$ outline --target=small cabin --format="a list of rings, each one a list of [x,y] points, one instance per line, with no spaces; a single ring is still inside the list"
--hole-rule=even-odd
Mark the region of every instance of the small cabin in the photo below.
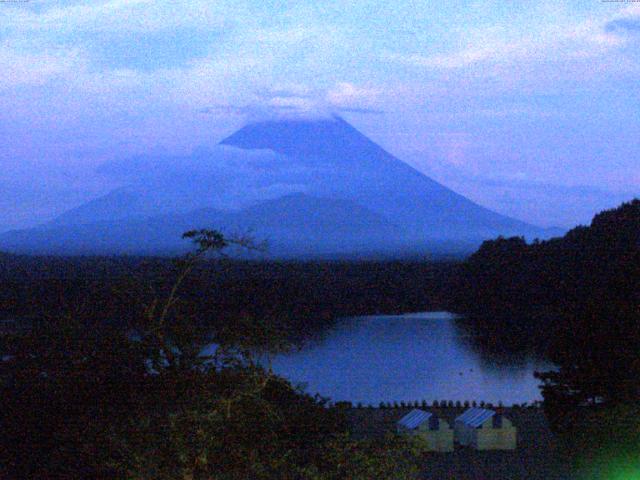
[[[517,434],[516,429],[513,425],[504,415],[493,410],[478,408],[470,408],[455,419],[454,427],[456,440],[460,445],[469,446],[477,450],[514,450],[516,447],[516,438]]]
[[[447,452],[451,452],[455,448],[453,443],[454,437],[453,430],[447,421],[441,419],[432,413],[418,409],[414,409],[397,422],[397,429],[398,433],[418,436],[424,442],[426,451]]]

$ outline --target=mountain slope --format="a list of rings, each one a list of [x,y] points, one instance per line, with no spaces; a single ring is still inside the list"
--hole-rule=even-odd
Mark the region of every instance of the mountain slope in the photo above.
[[[309,185],[310,191],[329,197],[348,198],[412,229],[416,242],[427,238],[447,240],[476,239],[487,238],[498,234],[509,235],[544,236],[544,232],[537,228],[496,213],[480,206],[427,177],[387,152],[339,117],[311,122],[296,120],[263,122],[249,125],[223,140],[222,144],[249,150],[269,149],[297,159],[300,165],[308,165],[316,174],[315,181]]]
[[[251,229],[271,238],[279,253],[301,255],[332,252],[386,251],[398,256],[447,244],[457,251],[462,243],[471,249],[485,239],[501,235],[523,235],[529,237],[546,237],[546,231],[486,209],[427,177],[387,152],[339,117],[319,120],[280,120],[250,124],[223,140],[218,147],[198,150],[186,157],[148,156],[104,165],[100,172],[123,184],[121,188],[67,212],[43,228],[0,235],[0,250],[92,252],[92,239],[102,245],[96,250],[103,253],[130,252],[145,242],[144,252],[152,253],[155,244],[158,252],[176,249],[179,228],[205,227],[242,230]],[[170,235],[176,238],[173,243],[163,238]],[[141,231],[154,242],[145,241]]]

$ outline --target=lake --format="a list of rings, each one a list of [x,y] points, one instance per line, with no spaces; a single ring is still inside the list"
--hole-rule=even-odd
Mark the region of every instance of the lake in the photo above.
[[[533,376],[534,371],[551,369],[551,365],[532,355],[511,353],[503,355],[488,354],[476,346],[473,338],[454,315],[446,312],[428,312],[390,316],[366,316],[340,319],[332,329],[310,341],[300,350],[277,356],[273,360],[273,370],[296,384],[304,384],[306,391],[312,394],[318,393],[334,401],[347,400],[376,406],[381,402],[426,400],[430,405],[433,400],[502,402],[506,405],[541,400],[537,381]]]

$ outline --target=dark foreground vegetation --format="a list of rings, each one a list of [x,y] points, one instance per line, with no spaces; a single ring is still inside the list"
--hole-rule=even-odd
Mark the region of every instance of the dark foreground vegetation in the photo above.
[[[468,314],[463,327],[473,332],[482,349],[541,349],[559,368],[537,374],[542,384],[546,421],[557,435],[553,449],[572,461],[575,478],[607,478],[637,472],[640,445],[640,200],[597,215],[589,227],[578,227],[561,238],[529,244],[520,238],[489,240],[463,264],[408,262],[311,262],[264,263],[208,258],[208,254],[227,251],[233,242],[212,231],[190,232],[197,252],[182,259],[116,258],[0,257],[0,315],[29,320],[26,327],[0,331],[0,478],[41,478],[324,479],[413,478],[420,473],[431,479],[457,471],[457,478],[464,478],[463,462],[475,463],[487,479],[503,467],[516,478],[536,478],[515,471],[524,454],[541,462],[552,442],[547,434],[539,437],[541,455],[532,450],[511,457],[462,455],[455,464],[422,456],[414,443],[391,435],[363,434],[344,405],[332,406],[324,399],[305,394],[272,373],[266,362],[256,362],[330,327],[337,316],[449,308]],[[394,414],[394,409],[358,409],[362,424]],[[564,473],[565,462],[539,470],[546,479]],[[201,357],[203,347],[212,343],[219,345],[212,358]],[[252,247],[240,239],[235,247]]]
[[[580,453],[579,457],[595,459],[607,451],[609,455],[618,457],[623,464],[637,458],[640,451],[640,305],[640,200],[635,200],[595,216],[590,226],[577,227],[561,238],[528,244],[521,238],[498,239],[486,242],[464,264],[457,282],[455,303],[459,311],[465,312],[476,329],[485,331],[488,343],[516,342],[523,346],[544,345],[547,355],[558,366],[558,370],[536,374],[541,379],[545,411],[554,429],[564,434],[573,451]]]
[[[273,479],[414,478],[418,471],[415,444],[394,436],[375,439],[351,439],[343,412],[326,404],[326,400],[304,394],[255,361],[254,352],[275,352],[288,347],[286,333],[265,319],[238,319],[230,335],[224,323],[200,328],[193,321],[191,303],[178,295],[189,284],[187,280],[208,253],[223,250],[229,242],[216,232],[204,231],[190,233],[199,250],[178,262],[169,287],[159,297],[144,297],[124,320],[117,323],[104,322],[97,313],[104,307],[88,297],[77,310],[59,311],[45,319],[35,318],[29,328],[0,336],[0,431],[0,478],[248,479]],[[219,346],[211,357],[202,357],[202,348],[213,341]]]
[[[178,292],[180,299],[179,308],[200,326],[233,326],[238,318],[263,320],[287,330],[293,337],[327,329],[339,316],[420,311],[445,308],[448,293],[446,283],[455,267],[453,263],[430,263],[418,261],[361,261],[276,262],[244,261],[219,258],[202,260],[183,281]],[[97,322],[125,325],[140,314],[141,306],[167,295],[178,274],[173,261],[165,258],[121,257],[37,257],[0,254],[0,318],[50,318],[71,312]]]

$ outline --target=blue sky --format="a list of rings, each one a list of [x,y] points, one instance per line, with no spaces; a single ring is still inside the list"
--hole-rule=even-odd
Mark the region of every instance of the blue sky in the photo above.
[[[321,1],[231,1],[95,0],[88,2],[30,2],[0,2],[0,188],[0,228],[35,224],[113,187],[91,172],[99,162],[150,151],[188,152],[200,145],[212,145],[248,120],[293,111],[309,117],[337,112],[394,154],[452,188],[493,209],[537,224],[570,226],[588,220],[594,212],[640,193],[640,2],[539,0],[534,2],[478,1],[425,2]]]

